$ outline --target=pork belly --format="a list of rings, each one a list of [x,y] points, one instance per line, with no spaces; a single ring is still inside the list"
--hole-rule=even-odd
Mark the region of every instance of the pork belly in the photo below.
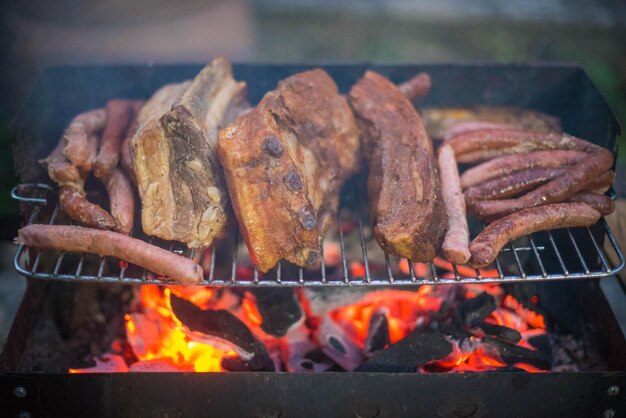
[[[369,163],[368,194],[376,238],[380,246],[387,252],[421,262],[430,261],[438,253],[446,229],[445,214],[432,142],[427,133],[419,115],[411,103],[393,83],[375,72],[367,71],[363,78],[354,85],[349,94],[349,100],[357,118]]]
[[[234,80],[230,64],[225,58],[217,58],[203,69],[193,81],[168,85],[157,91],[141,110],[137,118],[138,129],[131,141],[133,164],[142,205],[142,226],[145,233],[167,240],[174,240],[187,243],[190,248],[208,246],[224,232],[228,217],[228,199],[222,173],[216,156],[217,132],[232,101],[240,98],[246,84]]]
[[[325,71],[316,69],[294,75],[280,82],[276,90],[267,93],[256,107],[219,132],[218,152],[239,226],[253,260],[261,271],[266,272],[283,259],[304,267],[312,266],[319,260],[321,240],[337,210],[340,190],[345,180],[357,171],[359,163],[359,137],[355,119],[345,99],[339,95],[337,86]]]

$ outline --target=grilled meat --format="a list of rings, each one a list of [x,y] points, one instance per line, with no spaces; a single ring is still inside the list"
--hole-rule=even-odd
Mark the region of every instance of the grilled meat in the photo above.
[[[189,247],[205,247],[210,245],[214,239],[222,234],[227,222],[228,197],[216,153],[217,131],[231,102],[245,89],[245,84],[236,82],[233,78],[230,64],[223,58],[218,58],[202,70],[193,81],[176,85],[168,85],[157,92],[142,108],[137,119],[138,130],[131,142],[134,169],[142,204],[142,226],[145,233],[167,240],[174,240],[187,243]]]
[[[449,130],[454,126],[462,123],[471,122],[484,122],[492,124],[506,125],[519,129],[524,129],[545,132],[561,132],[559,120],[555,117],[535,111],[513,107],[499,106],[476,106],[465,108],[456,107],[442,108],[426,108],[421,110],[421,114],[428,133],[434,139],[442,139]]]
[[[416,261],[430,261],[439,249],[446,229],[445,215],[432,143],[417,112],[411,103],[393,83],[375,72],[369,71],[353,87],[349,94],[349,100],[357,118],[370,167],[368,182],[368,192],[374,227],[375,236],[380,246],[386,251]]]
[[[337,210],[340,190],[345,180],[357,170],[359,163],[359,142],[357,126],[346,100],[339,95],[336,84],[322,69],[316,69],[294,75],[280,82],[276,90],[268,92],[256,107],[220,132],[218,150],[236,217],[254,263],[264,272],[274,267],[282,258],[303,267],[313,266],[319,259],[321,240]]]

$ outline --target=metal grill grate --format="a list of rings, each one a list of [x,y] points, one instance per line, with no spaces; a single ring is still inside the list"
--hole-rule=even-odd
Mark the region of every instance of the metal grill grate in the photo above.
[[[470,283],[511,282],[601,278],[616,274],[624,265],[624,256],[605,220],[592,227],[549,231],[533,234],[510,243],[502,250],[494,264],[486,269],[478,270],[452,264],[438,258],[429,263],[414,263],[383,253],[372,236],[371,227],[363,220],[368,218],[367,209],[355,183],[348,187],[335,223],[325,238],[320,268],[314,270],[302,269],[284,261],[269,273],[261,274],[253,265],[236,229],[203,253],[187,249],[183,244],[163,241],[136,233],[136,237],[199,261],[205,269],[205,279],[198,285],[221,286],[381,286]],[[113,258],[30,248],[20,244],[14,262],[17,271],[28,278],[101,283],[148,284],[168,284],[172,282],[148,271]],[[56,191],[48,185],[36,183],[17,186],[12,193],[13,198],[24,204],[30,212],[28,223],[69,224],[56,202]]]

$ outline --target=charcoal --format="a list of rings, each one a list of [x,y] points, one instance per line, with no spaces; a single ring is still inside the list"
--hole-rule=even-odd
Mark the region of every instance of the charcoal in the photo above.
[[[499,325],[484,322],[478,325],[478,327],[481,328],[486,335],[497,337],[511,342],[516,343],[521,340],[521,334],[517,330],[507,327]]]
[[[250,292],[256,297],[258,311],[262,318],[261,328],[267,333],[272,335],[281,337],[285,335],[289,329],[303,318],[303,313],[302,308],[294,290],[290,288],[288,289],[255,289]]]
[[[358,372],[385,372],[408,373],[415,372],[417,368],[429,362],[445,358],[452,352],[452,344],[446,339],[444,334],[439,332],[425,333],[413,332],[403,339],[385,349],[374,354],[372,358],[354,370]]]
[[[364,345],[363,352],[366,357],[371,357],[374,353],[383,349],[390,344],[390,339],[388,321],[385,312],[379,310],[372,314],[369,321],[367,336]]]
[[[225,340],[239,348],[238,352],[242,358],[240,363],[232,359],[224,360],[228,365],[238,370],[251,370],[258,371],[265,370],[274,371],[274,366],[265,345],[256,339],[247,326],[227,310],[203,310],[186,300],[171,294],[171,305],[174,313],[177,317],[190,331],[216,337]]]
[[[480,323],[491,313],[496,310],[497,306],[493,297],[487,293],[483,292],[474,298],[465,300],[459,307],[455,313],[455,321],[460,319],[463,324],[468,327],[472,327]]]
[[[528,342],[534,347],[540,351],[544,353],[551,353],[551,346],[550,341],[547,334],[541,334],[528,338]]]
[[[482,340],[484,346],[490,351],[499,355],[505,363],[510,364],[521,362],[532,365],[543,370],[550,370],[552,364],[550,356],[540,351],[536,351],[520,346],[514,344],[510,342],[496,338],[485,336]]]

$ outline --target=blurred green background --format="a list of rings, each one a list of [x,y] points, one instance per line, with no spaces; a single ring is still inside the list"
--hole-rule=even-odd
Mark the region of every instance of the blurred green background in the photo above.
[[[5,238],[10,235],[17,208],[7,195],[14,182],[8,127],[41,69],[52,64],[131,62],[203,62],[216,53],[228,54],[233,61],[324,62],[368,61],[385,62],[443,62],[488,61],[511,62],[546,61],[576,63],[586,70],[608,102],[623,127],[626,118],[626,2],[613,0],[575,0],[566,2],[559,0],[443,0],[439,2],[399,0],[351,0],[340,2],[328,0],[259,0],[209,1],[189,0],[174,2],[141,0],[133,2],[118,0],[85,2],[64,0],[52,3],[36,0],[4,4],[1,40],[5,59],[1,64],[2,104],[0,110],[0,212]],[[619,164],[626,165],[626,153],[622,152]],[[626,136],[622,135],[620,142],[623,148]]]

